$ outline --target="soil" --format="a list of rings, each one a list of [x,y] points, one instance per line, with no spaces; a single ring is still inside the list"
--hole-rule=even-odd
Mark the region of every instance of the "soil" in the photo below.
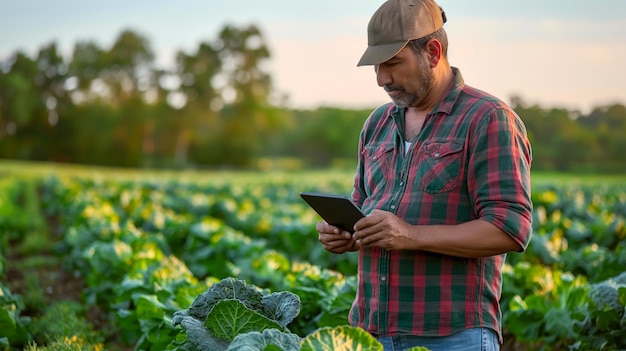
[[[50,301],[72,300],[77,301],[81,301],[81,295],[85,285],[82,279],[62,269],[61,265],[58,261],[56,264],[43,266],[28,270],[28,274],[36,274],[41,288],[44,289],[44,296]],[[7,277],[12,292],[21,295],[26,295],[28,291],[25,272],[19,269],[20,264],[25,259],[17,255],[11,254],[11,247],[6,256],[8,264]],[[48,256],[51,262],[59,260],[56,257]]]
[[[20,295],[25,302],[25,308],[20,315],[30,317],[31,319],[39,317],[43,312],[43,308],[54,302],[63,301],[75,301],[85,306],[83,294],[87,286],[81,276],[73,273],[64,268],[59,257],[50,252],[42,252],[31,254],[27,256],[19,254],[19,243],[9,243],[8,251],[2,254],[6,257],[7,267],[5,277],[9,288],[13,294]],[[102,312],[98,306],[86,306],[85,317],[96,331],[107,331],[113,329],[105,317],[107,314]],[[131,345],[117,345],[114,340],[105,340],[107,350],[129,351],[134,349]],[[38,296],[43,297],[42,306],[32,306],[28,303],[27,296]],[[32,262],[34,257],[44,264],[28,264]],[[41,289],[41,291],[33,291],[33,289]],[[36,278],[32,279],[34,274]]]

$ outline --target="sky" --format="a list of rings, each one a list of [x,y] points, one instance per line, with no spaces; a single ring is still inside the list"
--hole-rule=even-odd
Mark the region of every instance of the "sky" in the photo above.
[[[383,0],[184,0],[170,1],[106,0],[0,0],[0,61],[8,60],[19,49],[34,58],[40,47],[53,42],[68,56],[77,41],[93,41],[107,49],[124,29],[131,29],[148,38],[160,67],[171,68],[177,51],[194,52],[200,43],[213,41],[225,25],[245,26],[253,24],[259,27],[270,50],[271,58],[267,65],[277,91],[288,96],[288,106],[296,108],[327,106],[351,108],[369,108],[390,101],[385,92],[377,86],[372,66],[355,67],[367,43],[367,22]],[[531,0],[521,1],[499,0],[438,0],[439,5],[446,11],[448,21],[445,26],[449,39],[449,62],[459,68],[467,84],[495,95],[508,102],[514,96],[521,97],[526,104],[562,108],[587,112],[592,108],[615,103],[626,104],[626,4],[625,0]]]

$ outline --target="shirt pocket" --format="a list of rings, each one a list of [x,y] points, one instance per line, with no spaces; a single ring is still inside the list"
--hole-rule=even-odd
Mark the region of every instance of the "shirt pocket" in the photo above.
[[[369,196],[372,196],[376,191],[385,189],[385,185],[390,175],[395,174],[393,171],[393,162],[394,146],[391,144],[386,144],[382,145],[369,145],[364,148],[362,152],[362,157],[364,164],[366,190]]]
[[[420,153],[417,174],[417,178],[419,181],[419,189],[432,194],[447,192],[458,186],[461,173],[461,164],[463,152],[463,143],[459,141],[428,142],[423,146]]]

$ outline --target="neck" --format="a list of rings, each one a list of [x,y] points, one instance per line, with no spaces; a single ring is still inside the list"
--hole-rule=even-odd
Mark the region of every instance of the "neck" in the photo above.
[[[452,69],[446,61],[442,61],[437,67],[433,69],[433,85],[429,93],[422,102],[419,103],[414,106],[409,106],[407,110],[411,110],[415,113],[422,114],[427,114],[438,104],[445,95],[454,79],[454,75]]]

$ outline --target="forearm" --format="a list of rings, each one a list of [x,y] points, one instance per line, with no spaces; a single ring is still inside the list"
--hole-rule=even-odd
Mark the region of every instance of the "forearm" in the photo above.
[[[457,225],[427,225],[409,226],[409,233],[407,239],[406,248],[431,252],[453,256],[469,258],[484,257],[496,255],[512,251],[520,251],[521,247],[507,234],[489,222],[482,220],[475,220]]]

